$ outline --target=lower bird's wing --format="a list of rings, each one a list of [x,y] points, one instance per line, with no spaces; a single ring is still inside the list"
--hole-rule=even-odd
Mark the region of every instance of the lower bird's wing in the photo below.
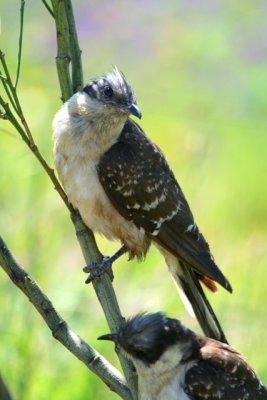
[[[212,340],[207,340],[207,344],[201,349],[201,360],[187,372],[185,378],[185,390],[189,397],[195,400],[202,400],[207,399],[215,400],[219,399],[224,400],[234,400],[238,399],[243,400],[267,400],[267,392],[266,388],[240,354],[235,351],[228,346]]]

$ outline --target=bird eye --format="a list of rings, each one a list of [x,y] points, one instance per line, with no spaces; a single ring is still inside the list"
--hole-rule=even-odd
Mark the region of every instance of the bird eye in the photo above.
[[[108,97],[112,97],[113,95],[113,89],[109,86],[105,86],[103,90],[105,96]]]

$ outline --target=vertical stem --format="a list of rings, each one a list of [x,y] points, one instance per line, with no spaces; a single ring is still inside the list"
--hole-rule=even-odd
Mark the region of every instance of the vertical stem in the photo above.
[[[68,22],[69,30],[70,50],[71,54],[72,76],[72,85],[74,93],[81,89],[83,85],[83,73],[82,68],[81,51],[79,47],[78,39],[77,34],[74,18],[72,4],[70,0],[65,0],[65,7],[67,20]]]
[[[102,307],[111,332],[117,332],[124,322],[117,300],[115,292],[109,275],[106,273],[93,281],[93,286],[99,301]],[[91,230],[86,226],[84,224],[78,212],[76,210],[70,214],[75,227],[77,237],[81,247],[86,263],[88,264],[94,261],[100,262],[103,258],[96,244],[94,236]],[[132,363],[119,352],[117,352],[123,370],[132,395],[134,400],[137,396],[136,392],[137,390],[137,378]]]
[[[16,75],[15,88],[17,88],[18,83],[19,79],[21,62],[22,48],[23,31],[24,17],[24,13],[25,1],[23,0],[21,0],[20,17],[20,26],[19,43],[18,60],[17,71]]]
[[[62,95],[62,100],[65,101],[70,98],[73,93],[72,88],[69,65],[71,60],[69,48],[69,31],[67,19],[66,17],[64,1],[62,0],[52,0],[52,3],[55,21],[57,33],[57,40],[58,50],[56,60],[58,75],[59,82]]]

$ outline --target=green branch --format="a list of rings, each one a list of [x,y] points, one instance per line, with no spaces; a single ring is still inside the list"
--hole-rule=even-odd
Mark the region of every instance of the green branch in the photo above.
[[[62,97],[61,98],[64,103],[67,100],[72,96],[73,92],[71,79],[70,74],[70,66],[71,56],[69,48],[69,30],[66,15],[64,1],[60,0],[52,0],[52,4],[55,22],[56,26],[57,38],[57,50],[56,63],[57,67],[58,75]]]
[[[72,4],[70,0],[65,0],[65,5],[66,15],[68,23],[69,29],[69,40],[71,57],[72,75],[72,88],[74,93],[81,89],[83,85],[83,75],[82,68],[81,51],[79,47],[78,39],[76,29],[74,17],[73,12]]]
[[[15,84],[15,88],[17,88],[18,83],[19,79],[21,62],[22,50],[23,29],[24,21],[24,13],[25,1],[23,0],[21,0],[20,17],[20,25],[19,44],[18,58],[17,71]]]
[[[42,0],[42,4],[43,3],[45,7],[53,18],[54,18],[54,14],[52,9],[50,5],[48,4],[46,0]]]
[[[5,59],[4,53],[0,49],[0,63],[5,73],[5,77],[0,75],[1,82],[3,86],[5,93],[13,108],[15,113],[11,109],[8,102],[4,100],[3,96],[0,96],[0,118],[4,120],[8,120],[12,124],[16,131],[20,134],[21,138],[26,144],[31,151],[41,164],[49,176],[53,183],[55,188],[60,195],[66,205],[70,211],[73,211],[73,207],[69,204],[67,196],[55,175],[54,170],[48,165],[46,161],[42,156],[33,138],[33,136],[25,118],[18,97],[16,88],[11,79],[9,72]]]

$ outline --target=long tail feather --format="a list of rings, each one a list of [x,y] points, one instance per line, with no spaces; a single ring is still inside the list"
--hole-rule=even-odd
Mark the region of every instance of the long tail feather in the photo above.
[[[209,337],[225,343],[228,343],[224,333],[216,316],[204,292],[196,274],[190,267],[189,265],[171,256],[167,261],[172,276],[179,289],[182,289],[185,296],[189,303],[189,312],[191,315],[190,308],[194,310],[193,311],[205,335]],[[185,297],[181,296],[183,301]]]

